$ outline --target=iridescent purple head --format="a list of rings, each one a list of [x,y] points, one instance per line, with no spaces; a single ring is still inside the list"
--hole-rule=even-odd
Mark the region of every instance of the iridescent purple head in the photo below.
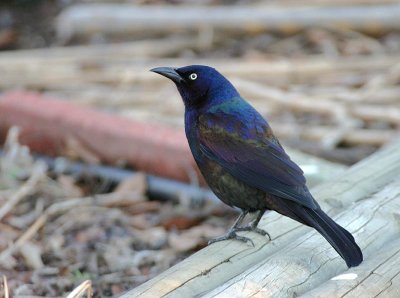
[[[228,80],[215,69],[204,65],[192,65],[179,68],[161,67],[151,69],[151,71],[164,76],[170,79],[175,83],[180,94],[186,106],[194,106],[213,98],[217,94],[219,99],[227,98],[237,96],[238,94],[236,90]]]

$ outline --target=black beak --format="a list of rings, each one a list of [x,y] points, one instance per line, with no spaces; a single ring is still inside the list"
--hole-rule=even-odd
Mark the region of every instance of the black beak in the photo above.
[[[183,83],[184,81],[184,79],[178,74],[174,68],[168,67],[159,67],[149,70],[151,71],[159,74],[172,80],[173,82],[178,83]]]

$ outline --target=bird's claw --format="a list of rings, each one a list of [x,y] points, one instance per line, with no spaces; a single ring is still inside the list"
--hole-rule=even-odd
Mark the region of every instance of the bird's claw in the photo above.
[[[254,242],[250,238],[242,236],[237,235],[235,231],[236,230],[231,230],[225,235],[209,240],[208,245],[210,245],[216,242],[222,241],[224,240],[235,239],[241,241],[245,243],[250,242],[254,248],[255,246]]]
[[[271,237],[269,233],[264,230],[257,227],[251,224],[241,227],[239,227],[235,228],[235,231],[251,231],[259,234],[263,236],[268,236],[269,240],[271,240]]]

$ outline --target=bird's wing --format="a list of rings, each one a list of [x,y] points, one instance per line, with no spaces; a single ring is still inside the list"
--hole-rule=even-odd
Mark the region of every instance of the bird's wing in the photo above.
[[[242,119],[244,115],[235,115],[215,112],[217,113],[205,113],[199,117],[199,135],[200,149],[209,159],[213,160],[222,166],[233,176],[256,188],[285,199],[289,199],[312,209],[317,208],[317,204],[305,185],[306,181],[303,175],[303,171],[291,160],[277,140],[273,135],[269,126],[263,118],[257,113],[256,118],[252,127],[248,128],[249,122],[244,123]]]

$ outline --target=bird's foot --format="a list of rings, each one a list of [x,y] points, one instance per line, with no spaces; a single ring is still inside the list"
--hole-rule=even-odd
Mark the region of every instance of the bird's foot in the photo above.
[[[271,240],[271,235],[270,237],[269,233],[264,230],[259,228],[251,223],[242,227],[238,227],[233,230],[236,231],[251,231],[259,234],[263,236],[268,236],[269,240]]]
[[[250,238],[237,235],[236,232],[237,231],[236,229],[234,230],[232,229],[225,235],[209,240],[208,245],[221,241],[231,239],[235,239],[241,241],[245,243],[250,242],[254,248],[254,246],[255,246],[253,241]]]

